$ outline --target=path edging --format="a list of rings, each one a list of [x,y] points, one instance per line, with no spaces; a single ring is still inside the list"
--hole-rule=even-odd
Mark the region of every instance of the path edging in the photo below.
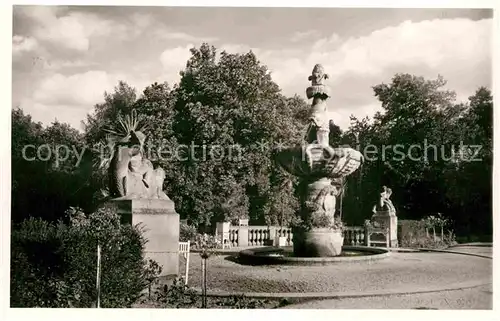
[[[482,280],[478,281],[467,281],[443,287],[425,288],[419,288],[411,290],[396,289],[394,290],[381,290],[357,292],[278,292],[274,293],[258,292],[221,292],[207,291],[207,297],[226,297],[241,296],[249,298],[274,299],[281,298],[297,298],[320,299],[335,299],[352,298],[373,297],[397,295],[404,295],[430,293],[436,292],[453,291],[478,287],[486,285],[492,284],[492,280]],[[202,295],[201,290],[195,289],[198,295]]]

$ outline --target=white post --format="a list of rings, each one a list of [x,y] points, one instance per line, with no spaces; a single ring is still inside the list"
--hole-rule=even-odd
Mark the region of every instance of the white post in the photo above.
[[[97,249],[97,271],[96,280],[97,300],[97,308],[100,308],[100,289],[101,267],[101,248],[99,243],[98,242]]]
[[[186,263],[185,280],[185,285],[189,284],[188,283],[189,266],[190,248],[190,242],[188,239],[187,244],[187,253],[185,254],[186,256]]]

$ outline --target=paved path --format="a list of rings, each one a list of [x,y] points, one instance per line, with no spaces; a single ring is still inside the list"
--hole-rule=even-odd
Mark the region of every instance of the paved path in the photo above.
[[[469,289],[432,293],[388,296],[359,298],[333,299],[312,301],[288,306],[284,308],[299,309],[441,309],[492,309],[492,285]]]
[[[433,293],[400,295],[366,297],[362,298],[353,298],[331,299],[310,301],[284,307],[295,309],[492,309],[493,303],[492,284],[489,285],[466,289],[451,291],[446,291]],[[492,255],[492,248],[469,246],[465,247],[454,247],[453,250],[463,252],[486,255]],[[468,260],[465,256],[463,260]]]
[[[415,288],[424,289],[435,287],[445,288],[454,284],[472,281],[479,281],[483,284],[488,284],[492,278],[492,259],[457,254],[429,252],[403,253],[393,252],[388,258],[373,262],[362,262],[333,264],[322,266],[246,266],[227,260],[227,256],[222,255],[210,257],[208,261],[208,287],[211,292],[253,292],[268,293],[303,292],[356,293],[384,291],[413,292],[407,290]],[[198,287],[201,283],[201,262],[198,254],[191,255],[189,284],[194,287]],[[454,247],[454,251],[461,250]]]

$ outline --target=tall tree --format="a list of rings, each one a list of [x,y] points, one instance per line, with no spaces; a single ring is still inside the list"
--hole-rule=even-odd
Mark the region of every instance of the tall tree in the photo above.
[[[260,63],[252,52],[244,54],[230,54],[224,51],[219,55],[214,47],[204,44],[200,48],[191,50],[192,56],[188,61],[185,69],[181,74],[181,80],[176,91],[176,116],[174,126],[178,142],[187,145],[205,146],[210,150],[217,148],[224,151],[226,156],[221,158],[210,157],[204,161],[196,161],[197,158],[203,157],[201,149],[187,154],[188,161],[184,162],[182,171],[191,184],[184,184],[190,188],[183,188],[182,210],[202,225],[218,220],[249,216],[252,222],[265,223],[265,206],[270,198],[270,178],[272,163],[269,156],[271,151],[277,144],[281,146],[299,142],[300,132],[298,115],[303,115],[307,107],[304,101],[296,97],[286,99],[281,93],[278,85],[274,83],[267,68]],[[231,210],[227,210],[227,203],[233,204]]]

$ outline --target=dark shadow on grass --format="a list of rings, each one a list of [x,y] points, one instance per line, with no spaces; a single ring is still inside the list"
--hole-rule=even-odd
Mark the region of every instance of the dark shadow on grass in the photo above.
[[[243,265],[240,259],[239,255],[231,255],[227,256],[223,259],[225,260],[242,265]]]

